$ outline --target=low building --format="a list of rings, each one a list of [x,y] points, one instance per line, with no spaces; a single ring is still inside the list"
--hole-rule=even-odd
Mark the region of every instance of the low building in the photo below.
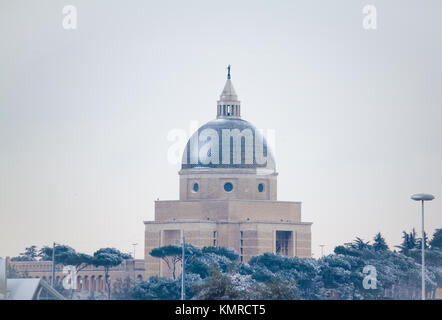
[[[58,292],[42,279],[26,278],[8,278],[8,273],[7,260],[0,257],[0,300],[64,300],[64,296]]]
[[[143,259],[130,259],[124,261],[119,265],[115,267],[111,267],[109,271],[110,282],[112,291],[117,291],[125,282],[130,281],[131,285],[145,279],[145,263]],[[80,292],[106,292],[105,277],[105,273],[103,267],[97,267],[89,265],[77,272],[76,278],[75,291]],[[10,267],[17,273],[19,277],[28,278],[36,278],[44,280],[48,283],[52,283],[52,261],[9,261]],[[55,286],[61,286],[63,279],[68,275],[63,270],[63,265],[56,265],[55,272]]]
[[[48,283],[43,280],[39,279],[7,279],[7,284],[5,298],[7,300],[64,300],[65,298],[59,293],[51,287]]]

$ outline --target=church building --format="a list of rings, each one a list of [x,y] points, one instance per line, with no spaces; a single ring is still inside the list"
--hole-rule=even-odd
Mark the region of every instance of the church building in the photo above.
[[[311,222],[303,222],[301,218],[301,202],[277,201],[277,176],[275,160],[265,138],[252,124],[241,118],[241,104],[231,81],[229,65],[227,80],[218,102],[216,119],[210,121],[198,129],[189,140],[183,155],[181,169],[179,173],[179,200],[167,200],[155,201],[155,221],[145,221],[145,247],[146,277],[157,275],[162,276],[171,276],[165,263],[149,254],[153,248],[173,244],[180,244],[184,235],[186,242],[199,247],[210,246],[218,246],[231,247],[239,253],[242,262],[246,262],[253,256],[269,252],[290,256],[311,257]]]

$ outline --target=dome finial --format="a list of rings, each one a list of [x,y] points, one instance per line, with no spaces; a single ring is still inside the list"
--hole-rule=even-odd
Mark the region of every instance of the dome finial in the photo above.
[[[231,65],[229,64],[227,68],[228,72],[227,79],[230,80],[231,78],[230,73]]]

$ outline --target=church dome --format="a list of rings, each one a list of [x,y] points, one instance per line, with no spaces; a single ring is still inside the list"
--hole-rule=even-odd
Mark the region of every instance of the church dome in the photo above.
[[[276,171],[274,158],[265,138],[251,123],[245,120],[241,119],[241,106],[230,78],[230,65],[227,80],[217,105],[217,118],[200,127],[192,136],[187,143],[182,159],[182,169],[199,168],[221,168],[244,169],[262,169],[272,174]]]
[[[275,160],[266,140],[260,132],[250,122],[240,119],[217,118],[200,127],[192,136],[187,143],[182,160],[182,169],[195,168],[261,168],[275,171]]]

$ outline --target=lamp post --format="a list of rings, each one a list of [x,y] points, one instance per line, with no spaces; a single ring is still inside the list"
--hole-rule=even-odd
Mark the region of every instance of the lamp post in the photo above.
[[[421,240],[422,246],[422,275],[421,273],[422,281],[422,300],[425,300],[425,242],[424,221],[424,201],[430,201],[434,199],[434,196],[430,194],[426,194],[423,193],[419,194],[415,194],[411,196],[411,200],[412,199],[416,201],[421,201],[422,215],[422,242]]]
[[[137,243],[132,243],[133,249],[133,259],[135,260],[136,246],[139,244]]]
[[[55,251],[56,243],[54,242],[53,241],[52,258],[52,270],[51,275],[52,273],[51,282],[51,287],[54,288],[55,269]]]
[[[323,244],[319,245],[321,248],[321,257],[323,257],[324,256],[323,251],[323,249],[325,245]]]
[[[185,298],[185,238],[183,235],[182,240],[182,265],[181,284],[181,300],[184,300]]]

